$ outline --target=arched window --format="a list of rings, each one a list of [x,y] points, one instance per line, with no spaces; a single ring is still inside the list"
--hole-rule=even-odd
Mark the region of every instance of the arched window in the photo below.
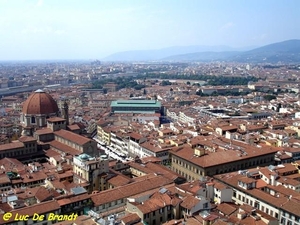
[[[31,123],[34,124],[36,123],[36,119],[33,115],[31,118]]]

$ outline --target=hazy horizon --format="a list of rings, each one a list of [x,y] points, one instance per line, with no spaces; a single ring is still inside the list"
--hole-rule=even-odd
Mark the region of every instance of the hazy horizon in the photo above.
[[[300,4],[299,0],[279,1],[267,0],[263,1],[221,0],[203,1],[191,0],[140,1],[128,0],[113,0],[109,1],[99,0],[82,1],[78,0],[0,0],[0,60],[44,60],[101,59],[117,52],[140,50],[152,50],[166,48],[174,46],[192,46],[196,45],[209,46],[228,46],[234,48],[248,48],[252,46],[261,46],[292,39],[300,39],[300,20],[298,15]]]

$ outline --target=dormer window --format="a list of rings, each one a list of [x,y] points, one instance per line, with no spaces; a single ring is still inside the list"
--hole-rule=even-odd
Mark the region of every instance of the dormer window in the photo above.
[[[238,182],[238,186],[239,186],[244,189],[248,190],[256,187],[256,181],[254,179],[246,177],[243,177],[239,179]]]

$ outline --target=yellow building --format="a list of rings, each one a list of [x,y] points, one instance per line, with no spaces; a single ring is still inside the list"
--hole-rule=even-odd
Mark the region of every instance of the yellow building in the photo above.
[[[95,190],[102,190],[106,189],[105,185],[102,181],[101,183],[100,175],[105,174],[109,171],[109,161],[107,156],[103,155],[97,158],[95,157],[91,157],[90,155],[86,154],[81,154],[81,155],[73,157],[73,166],[74,178],[73,176],[74,183],[88,183],[89,185],[87,188],[89,192],[90,193]]]
[[[97,135],[99,140],[103,142],[107,145],[110,145],[111,138],[111,134],[109,129],[107,127],[103,127],[99,125],[97,127]]]

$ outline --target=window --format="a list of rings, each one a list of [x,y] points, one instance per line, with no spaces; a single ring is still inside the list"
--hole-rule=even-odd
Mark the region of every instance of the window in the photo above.
[[[36,123],[36,120],[34,116],[32,116],[31,119],[31,123],[34,124]]]

